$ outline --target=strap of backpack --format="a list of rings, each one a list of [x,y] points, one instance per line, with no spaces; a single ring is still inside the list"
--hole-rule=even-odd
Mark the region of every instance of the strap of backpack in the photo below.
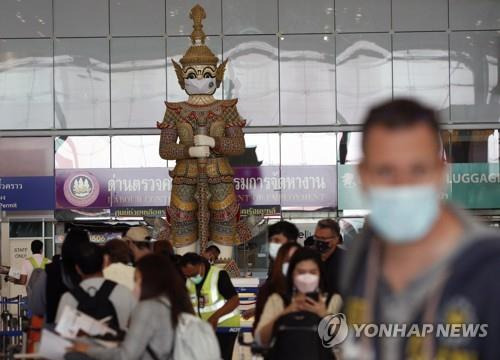
[[[117,284],[114,282],[107,280],[105,280],[95,295],[96,299],[109,298],[109,297],[116,286]]]
[[[77,300],[78,304],[85,303],[87,303],[91,298],[91,296],[80,286],[76,286],[74,289],[70,290],[70,292],[74,297]]]

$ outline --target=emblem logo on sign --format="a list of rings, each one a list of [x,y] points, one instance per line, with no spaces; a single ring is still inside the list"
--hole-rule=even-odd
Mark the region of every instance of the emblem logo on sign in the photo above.
[[[98,180],[94,176],[89,173],[78,173],[67,178],[64,184],[64,194],[67,201],[72,205],[78,207],[85,207],[89,206],[95,202],[99,195],[100,188]]]

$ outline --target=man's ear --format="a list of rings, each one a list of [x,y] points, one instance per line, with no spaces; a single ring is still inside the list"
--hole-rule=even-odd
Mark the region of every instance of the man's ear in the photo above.
[[[180,86],[184,91],[185,88],[185,83],[183,71],[181,65],[176,62],[172,59],[173,66],[174,66],[178,81],[178,82]]]
[[[223,80],[224,75],[228,59],[226,59],[219,65],[216,71],[216,82],[217,88],[219,87]]]

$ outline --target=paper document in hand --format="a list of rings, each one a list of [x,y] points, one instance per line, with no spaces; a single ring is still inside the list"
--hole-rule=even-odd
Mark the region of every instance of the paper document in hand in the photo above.
[[[21,277],[21,271],[17,269],[15,269],[11,267],[8,274],[9,277],[19,280]]]
[[[62,336],[73,339],[77,337],[80,330],[90,336],[100,336],[108,334],[117,335],[116,331],[106,326],[104,322],[95,319],[73,308],[66,306],[58,323],[55,330]]]
[[[42,358],[54,360],[63,360],[66,352],[66,349],[72,346],[71,342],[52,332],[44,329],[43,328],[42,333],[39,354]]]

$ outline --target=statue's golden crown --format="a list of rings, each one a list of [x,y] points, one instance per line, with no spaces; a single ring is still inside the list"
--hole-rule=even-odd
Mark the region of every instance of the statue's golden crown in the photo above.
[[[193,29],[191,36],[192,44],[180,60],[183,67],[190,65],[217,65],[219,60],[205,44],[206,35],[203,30],[203,26],[202,21],[207,17],[204,9],[201,5],[197,5],[191,8],[190,17],[193,21]]]

